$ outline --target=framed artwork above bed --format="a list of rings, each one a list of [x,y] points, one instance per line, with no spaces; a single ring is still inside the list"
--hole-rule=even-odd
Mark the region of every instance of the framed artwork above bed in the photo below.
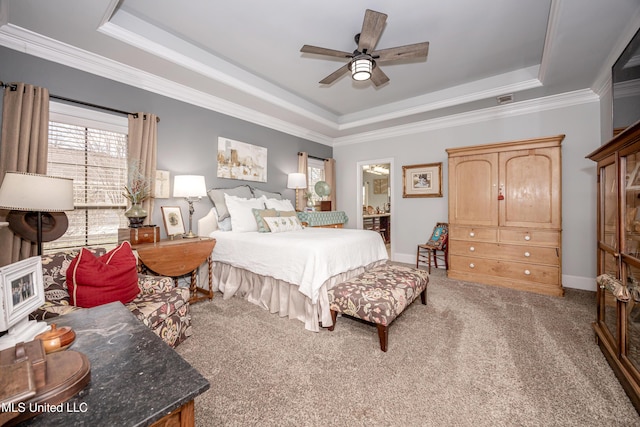
[[[261,182],[267,182],[267,148],[254,145],[222,137],[218,137],[218,142],[217,165],[217,177],[222,178]]]

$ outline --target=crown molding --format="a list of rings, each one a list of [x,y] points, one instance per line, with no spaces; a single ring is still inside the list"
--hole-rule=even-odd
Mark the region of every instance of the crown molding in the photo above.
[[[334,138],[333,146],[336,147],[362,143],[431,131],[441,129],[472,124],[491,120],[536,113],[544,111],[584,104],[599,101],[599,97],[590,88],[576,91],[529,100],[463,113],[448,116],[400,126],[391,127],[381,130],[366,132],[345,137]]]
[[[0,45],[34,56],[155,93],[198,106],[269,128],[326,145],[332,145],[332,138],[327,136],[270,116],[223,99],[168,80],[69,45],[11,24],[7,24],[0,27]]]
[[[291,135],[329,146],[339,146],[371,141],[500,118],[537,112],[551,109],[597,101],[599,97],[591,90],[587,89],[533,100],[525,101],[403,125],[336,138],[302,127],[212,95],[174,82],[47,37],[11,24],[0,25],[0,45],[31,55],[181,101]],[[455,101],[443,100],[413,107],[394,113],[380,114],[373,117],[338,125],[335,122],[333,128],[347,129],[374,121],[386,120],[417,112],[422,112],[446,106],[455,105]],[[520,82],[483,91],[479,90],[468,95],[461,94],[454,98],[458,103],[466,102],[484,97],[497,95],[526,88],[541,86],[541,82],[535,78]],[[0,0],[0,21],[3,17],[3,5],[6,9],[6,2]],[[532,73],[532,69],[520,71]],[[301,107],[295,112],[300,115]],[[414,102],[420,101],[417,97]]]

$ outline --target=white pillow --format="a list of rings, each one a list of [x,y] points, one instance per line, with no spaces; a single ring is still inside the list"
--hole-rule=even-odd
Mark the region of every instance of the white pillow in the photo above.
[[[302,225],[300,221],[297,216],[290,216],[288,217],[267,217],[263,218],[268,225],[272,233],[284,232],[289,231],[302,230]]]
[[[288,199],[276,200],[278,199],[269,198],[271,199],[266,199],[265,204],[267,209],[274,209],[280,211],[296,211],[292,204]]]
[[[252,209],[264,209],[264,203],[266,199],[264,196],[257,199],[246,199],[225,194],[225,202],[231,218],[231,231],[236,232],[243,232],[256,231],[258,230],[256,221],[252,211]]]

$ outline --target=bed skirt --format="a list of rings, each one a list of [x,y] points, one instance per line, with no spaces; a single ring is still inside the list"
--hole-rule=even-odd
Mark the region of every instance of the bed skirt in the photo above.
[[[305,324],[305,329],[315,332],[319,332],[320,326],[327,327],[333,325],[330,313],[327,292],[337,284],[345,281],[362,273],[366,270],[386,263],[388,260],[381,260],[332,277],[322,284],[317,303],[312,303],[311,299],[299,292],[298,286],[287,282],[270,277],[256,274],[244,269],[220,262],[213,262],[212,279],[213,289],[222,293],[225,300],[235,296],[239,296],[254,304],[282,317],[299,320]],[[208,283],[208,270],[200,268],[200,275],[201,283]]]

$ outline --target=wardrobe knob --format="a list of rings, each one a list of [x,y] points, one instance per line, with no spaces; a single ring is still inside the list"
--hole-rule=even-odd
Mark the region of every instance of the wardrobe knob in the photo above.
[[[470,263],[469,266],[471,268],[475,268],[475,265],[472,263]]]
[[[469,235],[471,237],[475,237],[475,233],[474,232],[470,232]]]
[[[526,275],[530,275],[531,274],[530,270],[525,270],[524,273]]]
[[[475,250],[475,247],[472,246],[468,249],[472,252],[476,251]]]
[[[525,252],[524,255],[526,257],[530,257],[530,253],[529,252]]]
[[[524,238],[524,240],[528,241],[532,239],[531,238],[530,235],[526,235]]]

